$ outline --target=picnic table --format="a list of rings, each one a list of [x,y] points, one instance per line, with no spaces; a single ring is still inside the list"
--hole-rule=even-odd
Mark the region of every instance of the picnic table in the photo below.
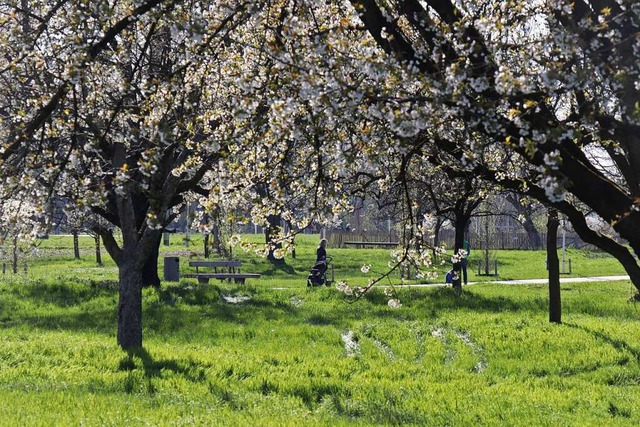
[[[188,273],[184,275],[184,277],[197,279],[199,283],[207,284],[210,279],[227,280],[231,280],[243,284],[247,278],[260,278],[262,275],[255,273],[240,273],[241,261],[202,261],[190,261],[188,266],[196,268],[195,273]],[[207,269],[204,271],[201,269]]]

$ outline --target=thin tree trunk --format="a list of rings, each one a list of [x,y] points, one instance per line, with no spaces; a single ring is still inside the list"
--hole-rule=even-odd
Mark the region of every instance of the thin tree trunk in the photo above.
[[[207,259],[210,257],[210,247],[209,242],[210,238],[210,234],[206,233],[204,237],[204,258]]]
[[[557,232],[559,224],[558,213],[556,209],[550,209],[548,213],[547,234],[547,260],[549,283],[549,321],[553,323],[561,323],[561,298],[559,264],[557,249]]]
[[[73,237],[74,253],[75,260],[76,259],[80,259],[80,255],[78,230],[74,229],[72,233]]]
[[[213,240],[211,245],[213,249],[219,256],[224,257],[228,257],[227,250],[222,241],[220,228],[215,221],[212,227],[211,234]]]
[[[102,265],[101,252],[100,237],[97,233],[94,238],[95,240],[95,246],[96,262],[98,265]]]
[[[464,234],[466,226],[468,220],[466,216],[460,215],[456,215],[455,227],[454,254],[458,254],[459,250],[463,249],[464,241]],[[454,272],[452,280],[452,287],[459,295],[462,291],[462,259],[461,259],[453,264],[453,270]]]
[[[18,270],[18,238],[14,236],[13,247],[13,263],[12,267],[14,275],[15,274],[17,274]]]
[[[484,222],[484,253],[483,251],[484,257],[484,274],[489,276],[490,272],[490,240],[489,225],[489,221],[488,217],[485,217]]]

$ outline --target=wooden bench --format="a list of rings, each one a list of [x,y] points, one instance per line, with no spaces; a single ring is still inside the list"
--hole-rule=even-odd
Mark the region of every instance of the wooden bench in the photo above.
[[[367,246],[376,247],[385,247],[390,248],[398,246],[400,242],[377,242],[355,241],[345,241],[342,243],[346,246],[354,246],[357,248],[363,248]]]
[[[208,283],[209,279],[230,280],[243,284],[247,278],[260,278],[262,275],[255,273],[240,273],[241,261],[190,261],[188,266],[196,268],[196,273],[186,273],[183,277],[192,278],[196,278],[198,282],[204,284]],[[200,268],[213,269],[213,271],[202,272]]]

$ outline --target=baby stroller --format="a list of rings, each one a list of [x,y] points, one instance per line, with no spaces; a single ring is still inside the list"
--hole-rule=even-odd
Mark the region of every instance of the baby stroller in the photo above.
[[[332,258],[327,256],[327,259],[319,261],[313,266],[307,278],[307,287],[326,285],[324,286],[330,286],[333,281],[333,267],[334,266],[330,265]],[[331,281],[327,277],[327,271],[331,266]]]

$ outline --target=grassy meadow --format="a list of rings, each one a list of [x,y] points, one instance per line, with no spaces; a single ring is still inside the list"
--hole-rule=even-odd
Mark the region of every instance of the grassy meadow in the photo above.
[[[300,236],[297,257],[276,268],[251,254],[238,253],[245,266],[242,271],[263,273],[263,277],[241,286],[219,282],[201,285],[191,278],[144,291],[144,349],[125,353],[116,344],[117,269],[103,252],[104,266],[96,266],[90,238],[82,238],[82,260],[74,260],[70,238],[53,236],[41,242],[38,256],[29,259],[27,272],[0,276],[0,401],[4,407],[1,426],[134,425],[400,425],[634,426],[640,424],[640,307],[630,300],[635,291],[628,281],[562,285],[563,325],[550,325],[547,320],[546,285],[496,285],[470,271],[470,280],[481,283],[466,287],[459,298],[447,287],[397,287],[402,308],[390,309],[381,288],[352,304],[333,288],[306,289],[305,278],[313,262],[317,236]],[[358,286],[386,268],[389,251],[328,248],[334,260],[336,278]],[[500,279],[540,278],[545,276],[543,252],[498,251]],[[615,261],[599,253],[571,250],[573,276],[624,274]],[[177,236],[172,236],[172,245],[160,248],[164,255],[180,255],[182,273],[188,271],[188,259],[199,257],[201,246],[196,240],[187,248]],[[359,271],[363,264],[373,265],[368,276]],[[400,283],[397,275],[389,283]]]

